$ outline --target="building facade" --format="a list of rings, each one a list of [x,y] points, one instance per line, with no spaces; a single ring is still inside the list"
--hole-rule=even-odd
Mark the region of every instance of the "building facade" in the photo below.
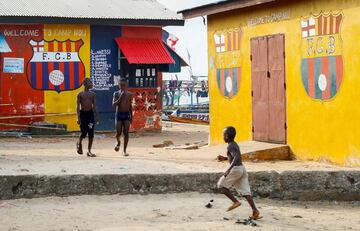
[[[79,130],[76,117],[76,95],[83,89],[82,83],[85,78],[91,78],[94,83],[94,90],[97,96],[97,104],[101,120],[96,130],[114,130],[114,109],[112,105],[112,95],[118,89],[117,84],[121,77],[128,79],[130,90],[133,94],[133,103],[134,115],[132,130],[136,131],[146,129],[161,130],[162,91],[162,69],[180,64],[173,59],[178,56],[162,40],[163,32],[162,27],[168,25],[183,25],[183,20],[175,14],[166,9],[153,0],[129,1],[118,1],[106,0],[99,4],[94,1],[87,2],[93,12],[88,12],[79,4],[74,3],[66,12],[62,12],[63,4],[67,0],[57,1],[52,0],[39,9],[33,9],[30,5],[24,9],[19,9],[19,15],[0,15],[0,32],[11,51],[1,53],[0,86],[0,130],[24,129],[27,125],[40,121],[66,124],[68,132]],[[59,7],[58,13],[62,16],[54,15],[52,3]],[[7,3],[9,9],[17,8],[17,4]],[[29,4],[26,0],[23,4]],[[108,11],[113,8],[113,12]]]
[[[185,18],[208,15],[209,88],[210,96],[210,137],[212,145],[222,143],[222,129],[230,125],[235,126],[238,132],[237,141],[252,140],[288,144],[293,152],[300,160],[321,160],[348,166],[360,166],[360,109],[356,103],[360,96],[360,78],[356,75],[360,72],[359,43],[355,42],[360,29],[360,25],[357,20],[360,7],[360,1],[330,0],[286,1],[276,0],[256,1],[231,0],[182,11]]]

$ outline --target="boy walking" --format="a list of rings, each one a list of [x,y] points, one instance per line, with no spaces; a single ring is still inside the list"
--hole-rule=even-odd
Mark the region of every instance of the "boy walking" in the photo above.
[[[229,198],[233,203],[226,211],[230,211],[240,206],[242,204],[230,193],[230,188],[234,187],[241,196],[245,197],[251,207],[253,211],[252,216],[251,214],[250,219],[257,220],[261,218],[260,213],[256,207],[251,194],[250,186],[248,180],[248,175],[244,166],[242,162],[240,148],[234,140],[236,135],[236,129],[233,127],[228,127],[224,129],[223,134],[224,141],[228,144],[227,150],[227,154],[230,166],[218,182],[218,186],[219,190]]]
[[[93,85],[92,81],[88,78],[86,78],[83,83],[85,89],[77,95],[77,115],[78,119],[77,122],[80,126],[81,134],[77,143],[77,153],[81,155],[83,154],[82,144],[82,140],[88,135],[88,140],[89,138],[87,157],[96,157],[96,155],[91,152],[93,142],[94,134],[94,127],[95,121],[94,114],[96,114],[96,123],[99,119],[98,113],[96,109],[96,96],[94,92],[90,91],[92,89]]]
[[[130,155],[126,151],[129,139],[129,129],[132,122],[132,94],[127,89],[127,82],[125,79],[121,79],[119,83],[119,91],[115,92],[113,96],[113,101],[112,103],[113,107],[116,107],[116,119],[115,117],[116,125],[116,135],[117,143],[115,147],[115,151],[118,152],[120,148],[120,142],[121,144],[120,138],[123,132],[124,136],[124,140],[123,155],[126,156]]]

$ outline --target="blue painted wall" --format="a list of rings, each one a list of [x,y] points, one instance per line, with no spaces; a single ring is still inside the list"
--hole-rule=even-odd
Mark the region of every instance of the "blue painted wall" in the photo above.
[[[118,66],[118,47],[114,39],[121,36],[121,28],[113,26],[91,26],[91,37],[90,35],[91,43],[90,68],[90,76],[94,83],[94,91],[97,97],[97,107],[100,113],[101,119],[100,123],[97,126],[96,130],[100,131],[103,130],[114,130],[114,115],[115,111],[112,105],[112,100],[113,92],[119,88],[114,85],[114,76],[120,76],[120,72]]]

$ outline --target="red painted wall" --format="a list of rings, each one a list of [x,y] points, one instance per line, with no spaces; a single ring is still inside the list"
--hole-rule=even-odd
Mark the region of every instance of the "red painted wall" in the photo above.
[[[0,25],[0,31],[4,36],[12,51],[11,53],[2,53],[0,61],[1,66],[0,79],[0,117],[8,116],[33,114],[44,114],[44,92],[35,90],[31,88],[26,75],[26,66],[32,56],[32,48],[28,43],[30,39],[34,39],[43,40],[43,25]],[[24,58],[24,73],[20,74],[8,73],[3,72],[4,57],[9,57]],[[43,118],[39,117],[37,118],[16,119],[6,120],[0,119],[0,123],[28,124],[35,121],[43,120]],[[22,129],[18,127],[0,126],[0,130],[7,130]]]

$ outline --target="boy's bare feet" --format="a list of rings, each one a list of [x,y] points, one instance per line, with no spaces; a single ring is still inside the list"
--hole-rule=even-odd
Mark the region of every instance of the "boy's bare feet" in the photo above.
[[[236,202],[231,206],[227,209],[227,212],[231,211],[240,206],[241,204],[242,203],[238,201]]]
[[[253,216],[248,217],[253,220],[258,220],[262,218],[262,216],[260,216],[260,212],[258,211],[254,211],[252,215]]]
[[[95,157],[97,156],[93,153],[90,152],[92,151],[88,151],[87,154],[88,157]]]
[[[125,156],[129,156],[129,154],[125,152],[123,152],[124,157]]]
[[[119,152],[120,147],[120,143],[119,143],[115,146],[114,150],[117,152]]]
[[[76,144],[77,149],[77,153],[80,155],[84,154],[83,153],[82,146],[82,143],[81,145],[78,141]]]

